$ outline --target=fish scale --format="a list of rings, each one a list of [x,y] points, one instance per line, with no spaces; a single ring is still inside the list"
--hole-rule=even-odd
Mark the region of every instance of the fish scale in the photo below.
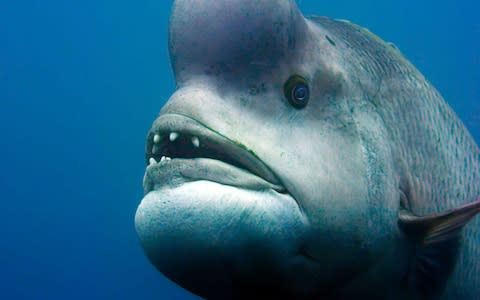
[[[404,92],[400,98],[393,95],[397,87],[388,84],[388,81],[382,81],[380,91],[377,98],[382,99],[388,99],[381,102],[379,112],[387,124],[396,124],[390,129],[395,139],[394,143],[405,149],[405,159],[408,159],[408,153],[414,153],[418,150],[421,161],[416,163],[419,171],[417,175],[421,178],[432,174],[421,174],[420,169],[431,171],[439,162],[431,159],[432,155],[444,157],[441,161],[445,161],[449,166],[452,161],[457,165],[463,162],[463,158],[455,157],[456,149],[463,149],[466,158],[471,162],[467,167],[471,174],[455,174],[452,179],[445,182],[445,186],[436,191],[427,202],[433,204],[438,211],[442,211],[460,204],[467,203],[480,194],[478,167],[479,150],[470,134],[455,114],[442,98],[414,67],[409,64],[409,69],[403,68],[402,73],[395,72],[396,75],[407,74],[415,79],[419,84],[425,87],[422,94],[414,87],[418,83],[408,80],[415,92],[410,96],[406,96]],[[351,32],[344,37],[349,43],[355,45],[354,41],[359,39],[364,41],[369,38],[368,43],[362,43],[363,47],[360,53],[366,53],[369,60],[380,61],[385,60],[387,52],[382,51],[380,56],[374,56],[379,51],[371,50],[366,52],[369,48],[364,45],[370,45],[370,48],[386,48],[386,44],[378,45],[378,39],[372,37],[371,33],[359,30],[350,23],[336,21],[326,18],[315,18],[321,25],[335,33]],[[470,194],[455,200],[448,207],[448,203],[435,202],[443,199],[451,199],[456,197],[441,197],[455,194],[450,185],[460,176],[467,176],[466,181],[473,190]],[[387,60],[399,62],[405,59],[390,50]],[[446,174],[433,174],[432,181],[437,182],[444,178]],[[444,141],[442,148],[435,149],[437,136]],[[384,72],[378,67],[374,70],[378,74]],[[433,211],[425,210],[417,213],[428,213]],[[403,87],[403,92],[410,87]],[[414,131],[418,134],[410,134]],[[461,170],[465,168],[457,168]]]
[[[420,201],[411,204],[415,214],[424,215],[441,212],[470,202],[480,195],[480,182],[479,149],[469,132],[444,100],[413,66],[405,64],[409,67],[400,68],[401,64],[393,63],[397,76],[406,76],[405,80],[411,87],[403,87],[402,97],[395,96],[396,87],[384,80],[377,98],[386,100],[380,102],[379,111],[387,124],[395,124],[389,128],[393,138],[392,143],[397,145],[401,154],[414,178],[413,189]],[[465,226],[463,247],[460,253],[458,266],[451,281],[457,288],[450,291],[447,287],[446,298],[451,299],[470,299],[469,294],[459,294],[456,290],[468,290],[474,294],[480,294],[480,286],[477,282],[480,266],[478,259],[480,255],[480,220],[477,218]],[[369,60],[399,62],[403,59],[393,51],[376,51],[375,49],[386,49],[386,45],[381,43],[368,32],[360,30],[350,23],[334,21],[326,18],[316,18],[315,21],[336,34],[343,37],[346,43],[353,44],[350,49],[358,49],[355,42],[362,43],[362,51],[352,55],[366,55]],[[375,64],[375,73],[386,76],[385,69]],[[423,87],[420,93],[415,87],[419,85]],[[408,96],[408,88],[415,91]],[[461,285],[464,289],[457,289]]]

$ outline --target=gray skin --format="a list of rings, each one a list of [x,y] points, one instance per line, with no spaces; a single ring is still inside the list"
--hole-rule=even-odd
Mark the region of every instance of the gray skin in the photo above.
[[[419,247],[399,225],[399,212],[404,209],[418,216],[435,215],[472,202],[480,195],[479,149],[462,123],[438,93],[393,45],[384,42],[365,29],[345,21],[303,17],[293,0],[178,0],[174,2],[170,25],[169,50],[178,88],[161,111],[148,136],[147,160],[162,151],[153,140],[157,134],[166,148],[169,132],[177,132],[182,137],[198,136],[203,155],[188,159],[172,150],[169,154],[174,159],[148,165],[144,181],[145,196],[136,213],[135,225],[147,257],[165,276],[199,296],[211,299],[289,298],[294,299],[412,299],[418,298],[473,299],[480,293],[479,219],[475,218],[465,226],[453,269],[445,273],[448,278],[432,292],[423,294],[404,283]],[[310,87],[310,101],[304,109],[294,108],[284,95],[284,83],[295,73],[305,78]],[[223,162],[224,155],[237,158],[250,172]]]

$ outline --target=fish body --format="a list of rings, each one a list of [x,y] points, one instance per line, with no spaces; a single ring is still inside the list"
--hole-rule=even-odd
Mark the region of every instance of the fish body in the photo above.
[[[349,299],[361,297],[372,299],[473,299],[480,294],[480,226],[478,217],[480,189],[479,148],[462,123],[437,91],[395,47],[355,24],[323,17],[305,18],[292,0],[255,1],[251,0],[176,0],[170,21],[169,47],[177,88],[161,111],[147,137],[146,157],[148,164],[144,180],[145,196],[136,213],[135,225],[147,257],[166,276],[188,290],[208,299]]]

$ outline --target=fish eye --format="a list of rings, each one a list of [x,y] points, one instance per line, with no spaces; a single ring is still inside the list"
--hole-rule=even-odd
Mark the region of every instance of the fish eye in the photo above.
[[[298,109],[304,108],[308,103],[310,94],[309,87],[306,79],[298,75],[292,75],[287,81],[284,86],[284,90],[285,96],[288,100],[292,106]]]

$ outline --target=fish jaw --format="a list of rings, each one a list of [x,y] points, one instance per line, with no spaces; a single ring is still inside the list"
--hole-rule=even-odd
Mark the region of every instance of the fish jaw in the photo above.
[[[300,295],[313,291],[315,286],[311,278],[306,277],[307,270],[319,267],[304,251],[303,240],[308,227],[308,223],[297,202],[288,192],[278,178],[262,160],[246,147],[227,138],[187,116],[176,114],[163,114],[154,124],[148,137],[146,156],[148,164],[144,180],[145,196],[136,213],[135,226],[146,255],[159,271],[188,290],[206,298],[227,297],[231,294],[254,294],[263,290],[266,296],[279,292]],[[265,276],[258,276],[259,272],[265,272]],[[288,282],[288,286],[280,284]]]
[[[174,186],[166,185],[147,193],[136,212],[135,226],[146,255],[155,267],[170,279],[196,294],[208,298],[230,297],[239,293],[247,294],[257,292],[271,293],[283,290],[287,293],[298,295],[314,288],[313,282],[304,276],[309,269],[320,267],[302,253],[302,237],[306,230],[305,220],[292,198],[287,194],[282,194],[272,190],[250,190],[206,180],[197,180]],[[281,284],[288,282],[288,290]],[[266,276],[257,276],[262,273]]]
[[[162,115],[154,124],[147,139],[146,159],[148,164],[145,175],[144,184],[146,194],[157,186],[173,179],[188,181],[207,179],[224,184],[259,190],[264,189],[272,189],[282,193],[287,193],[279,179],[263,161],[251,150],[239,142],[234,141],[186,115],[169,113]]]

